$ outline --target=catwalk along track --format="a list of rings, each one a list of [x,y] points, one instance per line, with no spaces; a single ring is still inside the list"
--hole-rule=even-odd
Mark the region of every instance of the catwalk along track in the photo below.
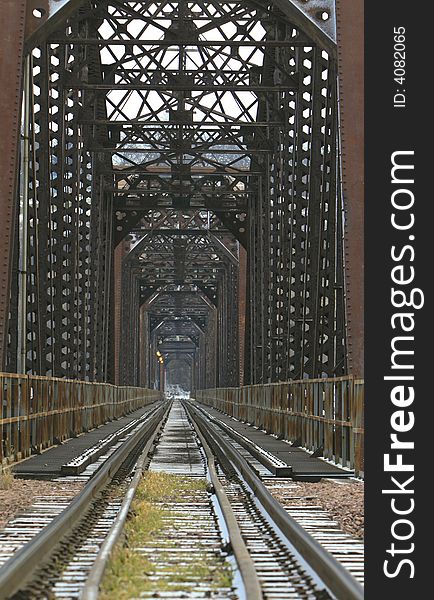
[[[64,479],[85,481],[83,488],[76,496],[33,507],[28,519],[12,521],[0,539],[0,598],[26,599],[35,598],[81,598],[87,600],[98,598],[206,598],[234,600],[325,599],[354,600],[363,598],[363,544],[340,530],[332,520],[316,507],[280,504],[271,494],[274,485],[294,485],[290,480],[275,477],[212,420],[197,403],[176,399],[157,406],[112,446],[80,475],[66,475]]]

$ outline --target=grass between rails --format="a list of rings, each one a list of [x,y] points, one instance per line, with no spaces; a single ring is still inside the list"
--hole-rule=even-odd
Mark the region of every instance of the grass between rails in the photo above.
[[[126,544],[117,546],[109,562],[103,582],[100,596],[100,600],[125,600],[139,597],[142,592],[170,591],[182,591],[186,592],[204,582],[212,588],[230,588],[232,583],[232,570],[222,557],[217,556],[212,561],[205,555],[192,561],[188,554],[177,553],[176,574],[173,565],[168,564],[166,577],[160,566],[158,583],[151,578],[156,572],[156,564],[149,555],[142,554],[135,548],[154,547],[159,563],[169,561],[171,550],[177,547],[176,537],[168,540],[164,529],[177,527],[177,513],[169,510],[164,504],[189,502],[196,495],[202,499],[207,487],[206,479],[198,479],[163,473],[147,472],[137,489],[136,495],[132,505],[131,517],[127,522],[125,532]]]

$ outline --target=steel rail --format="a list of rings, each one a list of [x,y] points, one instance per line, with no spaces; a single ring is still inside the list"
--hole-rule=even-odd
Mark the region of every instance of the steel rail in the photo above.
[[[159,424],[147,442],[139,459],[136,464],[134,476],[129,486],[122,503],[120,510],[113,523],[108,534],[100,548],[98,555],[91,569],[80,596],[81,600],[97,600],[99,592],[99,588],[109,559],[113,550],[123,533],[124,528],[136,490],[140,482],[143,472],[146,460],[153,444],[163,425],[169,412],[171,404],[169,405]]]
[[[225,491],[218,477],[215,461],[215,457],[204,436],[187,409],[187,413],[191,419],[191,423],[201,442],[206,455],[208,466],[209,475],[227,527],[230,542],[244,585],[247,600],[262,600],[263,596],[260,583],[255,566],[242,536],[237,520]]]
[[[120,467],[130,453],[143,438],[157,429],[168,409],[167,404],[163,404],[161,407],[157,408],[150,418],[138,428],[124,444],[102,466],[94,477],[74,499],[69,506],[0,568],[0,600],[5,600],[21,589],[30,581],[41,564],[41,557],[49,557],[59,542],[75,528],[88,511],[92,502],[103,489],[109,484]]]
[[[191,421],[205,451],[210,478],[228,530],[230,543],[245,587],[246,597],[250,600],[263,600],[263,595],[255,567],[243,539],[236,519],[227,496],[218,478],[214,455],[201,432],[195,423]],[[97,558],[86,581],[80,597],[81,600],[97,600],[100,586],[107,563],[114,548],[122,535],[124,526],[138,485],[142,475],[146,458],[150,448],[158,432],[157,430],[147,444],[137,464],[134,477],[127,491],[121,508],[118,515],[101,547]]]
[[[292,468],[283,461],[279,459],[256,444],[231,427],[210,414],[205,410],[200,407],[197,407],[211,422],[224,431],[236,442],[244,448],[262,464],[277,476],[282,477],[291,476],[292,472]]]
[[[262,507],[268,515],[270,520],[275,524],[333,594],[338,598],[345,598],[345,600],[364,600],[364,589],[347,570],[288,514],[283,507],[266,488],[260,479],[246,460],[233,446],[224,439],[214,425],[191,402],[183,401],[189,413],[199,426],[216,453],[224,463],[229,461],[236,469],[252,490]]]

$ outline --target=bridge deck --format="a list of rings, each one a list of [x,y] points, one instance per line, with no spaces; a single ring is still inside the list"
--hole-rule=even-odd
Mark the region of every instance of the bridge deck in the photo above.
[[[13,466],[13,471],[16,476],[21,477],[48,479],[61,476],[61,468],[74,458],[79,456],[106,438],[114,434],[135,420],[143,416],[155,407],[155,403],[139,409],[125,416],[107,423],[97,428],[70,439],[57,446],[48,449],[40,454],[32,456]]]
[[[307,451],[302,448],[292,446],[288,441],[281,440],[247,423],[242,422],[213,408],[203,404],[197,403],[199,407],[213,417],[234,430],[245,438],[254,445],[258,446],[266,452],[287,465],[291,468],[291,476],[296,479],[305,479],[310,480],[325,477],[334,478],[349,477],[354,476],[354,471],[349,469],[344,469],[320,458],[314,457]]]

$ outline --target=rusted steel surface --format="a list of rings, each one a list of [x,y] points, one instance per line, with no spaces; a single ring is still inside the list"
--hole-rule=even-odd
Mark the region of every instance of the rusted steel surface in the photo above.
[[[239,381],[240,385],[244,385],[244,371],[245,349],[246,317],[246,296],[247,288],[246,290],[247,260],[247,252],[240,244],[239,251],[239,298],[238,307],[239,329]]]
[[[161,395],[158,391],[132,387],[118,387],[114,385],[35,376],[0,374],[0,430],[1,434],[0,455],[0,466],[29,456],[34,448],[40,450],[72,436],[94,428],[110,420],[120,417],[160,399]]]
[[[125,249],[124,244],[120,243],[114,250],[114,341],[115,349],[114,353],[115,369],[115,384],[119,386],[119,362],[121,339],[121,314],[122,292],[122,260],[125,253]]]
[[[337,14],[338,66],[339,75],[342,158],[342,173],[345,215],[345,262],[348,368],[348,372],[357,377],[364,377],[364,155],[364,0],[354,0],[350,2],[338,0],[336,4]]]
[[[363,417],[363,403],[364,381],[348,376],[338,378],[294,381],[283,383],[245,386],[240,388],[224,388],[200,390],[196,392],[196,399],[201,402],[225,413],[306,448],[311,451],[322,449],[323,456],[345,467],[354,469],[357,475],[363,475],[364,422]]]
[[[27,7],[25,35],[26,43],[30,46],[34,46],[42,39],[58,27],[60,23],[69,17],[78,8],[85,3],[85,0],[27,0]]]
[[[53,4],[57,9],[62,3],[64,4],[68,2],[68,0],[58,0],[53,3],[50,0],[26,0],[26,11],[25,34],[25,39],[28,39],[30,35],[34,33],[38,28],[48,20],[50,13],[53,9]]]
[[[352,407],[352,413],[353,433],[355,461],[360,466],[360,470],[364,472],[364,381],[360,379],[356,379],[354,382],[354,387]]]
[[[330,49],[335,45],[336,41],[335,12],[335,0],[274,0],[274,4],[285,13],[291,15],[294,23],[307,33],[318,43]]]
[[[7,333],[13,245],[13,238],[16,207],[16,190],[18,166],[18,149],[20,129],[21,90],[22,80],[22,58],[24,37],[25,15],[25,0],[3,0],[0,4],[0,21],[3,25],[0,34],[0,109],[1,114],[0,125],[0,138],[2,157],[0,164],[0,370],[4,366],[7,341]]]

